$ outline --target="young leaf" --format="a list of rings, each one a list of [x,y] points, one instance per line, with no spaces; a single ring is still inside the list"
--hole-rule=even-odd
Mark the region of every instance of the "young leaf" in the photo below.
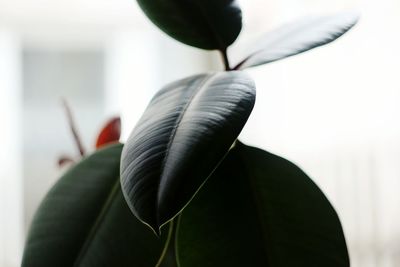
[[[341,225],[336,213],[319,188],[295,165],[284,159],[264,151],[237,143],[200,191],[180,215],[177,243],[178,258],[181,266],[199,267],[207,266],[211,267],[224,266],[241,267],[245,266],[296,267],[322,266],[327,267],[349,267],[349,260],[346,245]]]
[[[252,110],[255,99],[255,90],[253,81],[244,73],[232,71],[206,75],[193,76],[168,85],[154,96],[144,114],[131,134],[122,152],[121,171],[122,190],[132,211],[138,218],[158,232],[160,227],[175,216],[189,201],[222,159],[239,134]]]
[[[196,47],[209,50],[218,49],[222,51],[235,41],[241,30],[242,24],[242,20],[241,11],[235,0],[167,0],[137,0],[140,6],[153,23],[170,36],[183,43]]]
[[[106,146],[70,169],[53,187],[42,202],[35,216],[29,232],[22,263],[22,267],[42,267],[55,266],[60,267],[83,266],[133,266],[143,267],[154,266],[160,257],[165,240],[156,238],[153,233],[133,216],[125,201],[120,188],[119,177],[119,169],[122,144]]]
[[[243,69],[269,63],[304,52],[309,50],[329,43],[340,37],[350,29],[357,23],[359,17],[356,13],[347,12],[329,16],[315,17],[310,17],[304,18],[283,26],[275,30],[264,35],[259,41],[256,49],[254,49],[247,58],[237,65],[234,69]]]
[[[107,144],[118,142],[120,138],[121,132],[121,121],[119,117],[115,117],[108,121],[106,125],[104,126],[99,135],[96,142],[96,147],[97,149]]]

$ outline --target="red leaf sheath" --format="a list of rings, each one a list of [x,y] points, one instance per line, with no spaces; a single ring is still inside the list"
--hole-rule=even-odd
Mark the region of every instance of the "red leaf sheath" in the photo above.
[[[118,142],[120,138],[121,132],[121,122],[120,117],[116,117],[112,119],[111,119],[103,128],[98,136],[96,143],[96,149],[97,149],[107,144]]]

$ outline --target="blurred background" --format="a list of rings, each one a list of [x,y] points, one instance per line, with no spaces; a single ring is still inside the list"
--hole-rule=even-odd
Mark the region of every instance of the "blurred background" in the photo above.
[[[400,267],[400,73],[400,1],[396,0],[241,0],[245,25],[239,40],[230,50],[231,61],[238,62],[245,54],[245,48],[261,34],[285,22],[310,14],[327,14],[346,9],[356,9],[363,15],[358,25],[346,35],[330,45],[281,61],[247,71],[256,81],[258,93],[256,107],[240,137],[243,142],[257,146],[290,159],[303,168],[323,190],[336,208],[342,221],[349,247],[353,267]],[[19,267],[24,240],[33,215],[41,199],[63,170],[57,167],[57,158],[63,154],[78,155],[72,139],[61,103],[62,96],[70,103],[86,148],[93,149],[96,135],[105,120],[116,114],[121,114],[124,140],[143,111],[152,95],[166,83],[199,72],[221,69],[219,54],[188,47],[172,40],[153,26],[140,11],[134,0],[0,0],[0,138],[2,145],[0,152],[0,267]]]

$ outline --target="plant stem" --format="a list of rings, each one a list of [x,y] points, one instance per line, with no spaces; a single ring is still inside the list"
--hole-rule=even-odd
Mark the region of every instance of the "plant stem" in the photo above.
[[[227,71],[233,70],[230,67],[230,65],[227,53],[227,48],[223,48],[225,49],[219,50],[221,54],[225,68],[226,72]]]
[[[75,124],[74,121],[71,110],[66,100],[62,98],[62,102],[65,109],[68,121],[68,123],[77,147],[81,156],[85,156],[85,150],[82,143]]]
[[[179,219],[180,217],[178,216],[170,222],[169,230],[167,239],[166,243],[159,260],[158,261],[156,265],[156,267],[179,267],[177,256],[176,240],[177,232],[179,225]]]

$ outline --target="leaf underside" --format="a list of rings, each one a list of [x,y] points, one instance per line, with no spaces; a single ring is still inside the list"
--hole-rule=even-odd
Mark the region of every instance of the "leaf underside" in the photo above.
[[[165,238],[159,239],[146,227],[132,215],[125,201],[120,188],[119,177],[120,154],[123,146],[119,144],[105,147],[73,167],[56,183],[43,200],[35,216],[29,232],[24,252],[22,267],[43,267],[54,266],[61,267],[82,266],[86,267],[117,266],[126,267],[130,266],[141,267],[154,266],[158,260],[165,242]]]
[[[345,12],[334,15],[328,16],[314,16],[306,17],[282,26],[274,31],[267,33],[258,41],[256,47],[250,52],[248,57],[236,66],[234,69],[244,69],[269,63],[295,55],[332,42],[344,34],[356,24],[359,18],[358,14],[351,12]]]
[[[122,190],[131,209],[138,218],[150,226],[157,233],[160,227],[175,216],[190,200],[223,158],[239,134],[247,120],[253,107],[255,99],[255,90],[253,81],[242,72],[223,72],[221,73],[193,76],[173,83],[167,86],[155,95],[135,128],[131,134],[122,152],[121,171]]]
[[[264,151],[237,143],[200,191],[181,214],[177,241],[177,248],[180,266],[200,267],[207,266],[213,267],[226,266],[308,267],[313,266],[336,267],[349,267],[349,260],[346,245],[340,222],[335,211],[318,187],[295,165],[284,159]]]
[[[139,5],[152,22],[169,35],[179,41],[188,45],[204,49],[211,50],[215,49],[224,50],[235,41],[241,30],[242,24],[242,18],[241,11],[235,0],[167,0],[138,0]]]

